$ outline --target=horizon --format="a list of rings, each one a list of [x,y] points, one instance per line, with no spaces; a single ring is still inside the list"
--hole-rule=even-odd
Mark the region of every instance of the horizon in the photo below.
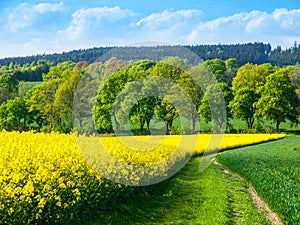
[[[110,45],[112,46],[97,46],[85,48],[82,48],[67,50],[59,52],[49,52],[39,53],[28,55],[19,55],[7,57],[0,57],[0,60],[14,58],[22,58],[31,57],[48,55],[61,54],[73,52],[78,51],[85,51],[93,49],[106,48],[113,48],[140,47],[157,47],[155,46],[139,46],[123,45],[125,46],[118,45],[120,46],[114,45],[116,46]],[[261,42],[248,42],[246,43],[227,43],[209,44],[205,44],[179,45],[181,44],[175,45],[165,45],[168,46],[179,46],[183,47],[192,46],[216,46],[221,45],[225,46],[234,45],[252,44],[256,43],[269,44],[271,45],[271,50],[272,51],[278,47],[280,47],[284,50],[287,50],[295,46],[295,41],[293,45],[283,48],[283,47],[279,45],[275,46],[277,47],[273,46],[269,43]],[[299,47],[300,45],[300,43],[297,43],[297,47]]]
[[[77,49],[86,49],[97,47],[125,46],[131,43],[150,41],[166,42],[175,45],[204,45],[250,43],[258,42],[265,43],[270,43],[273,49],[280,45],[283,49],[292,47],[295,41],[300,43],[300,2],[296,0],[285,1],[281,0],[271,1],[251,1],[244,0],[237,2],[233,0],[222,2],[215,0],[204,0],[200,2],[196,0],[185,2],[179,0],[153,1],[150,5],[142,1],[132,0],[113,0],[109,1],[99,0],[86,1],[57,0],[53,1],[45,0],[15,0],[1,2],[0,9],[1,16],[0,21],[0,58],[20,57],[67,52]]]

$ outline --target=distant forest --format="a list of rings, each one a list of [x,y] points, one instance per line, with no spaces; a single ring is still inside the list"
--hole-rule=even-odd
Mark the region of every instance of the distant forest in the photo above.
[[[182,46],[192,51],[205,61],[208,60],[218,58],[222,60],[226,60],[230,58],[237,58],[239,65],[243,65],[249,62],[255,64],[271,63],[272,65],[277,66],[284,67],[288,65],[300,65],[300,46],[295,41],[294,46],[283,50],[280,46],[272,49],[270,44],[255,42],[257,43],[237,44],[233,44],[227,45],[223,44],[213,45],[204,45]],[[49,61],[56,65],[59,63],[67,61],[72,61],[76,63],[82,61],[86,61],[89,63],[95,62],[99,57],[113,49],[118,48],[125,48],[123,47],[97,47],[84,50],[75,50],[68,52],[50,54],[46,54],[23,57],[16,57],[0,59],[0,65],[7,66],[11,63],[22,65],[29,64],[42,60]],[[149,53],[155,49],[151,47]],[[130,49],[135,47],[126,47]],[[170,47],[166,46],[166,48],[174,48]]]

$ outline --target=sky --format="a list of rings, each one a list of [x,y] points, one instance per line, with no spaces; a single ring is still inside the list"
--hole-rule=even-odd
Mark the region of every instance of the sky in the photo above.
[[[257,42],[270,43],[273,48],[280,46],[286,48],[293,46],[295,41],[300,44],[300,0],[180,0],[111,0],[107,1],[101,0],[17,0],[0,0],[0,58],[18,56],[24,56],[48,53],[58,53],[78,49],[108,46],[125,46],[138,42],[153,41],[179,45],[226,44]]]

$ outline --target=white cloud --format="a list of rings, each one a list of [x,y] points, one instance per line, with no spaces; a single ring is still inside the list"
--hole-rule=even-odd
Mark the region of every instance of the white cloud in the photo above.
[[[63,2],[58,2],[60,3],[42,3],[38,4],[33,7],[35,11],[41,13],[39,14],[43,14],[47,12],[54,12],[61,11],[63,7]]]
[[[23,3],[14,8],[10,8],[6,10],[7,14],[2,16],[4,17],[7,16],[6,21],[4,28],[5,28],[11,31],[15,32],[21,29],[28,27],[34,23],[34,21],[38,19],[38,16],[42,15],[48,12],[54,12],[61,11],[63,6],[63,2],[59,2],[61,3],[42,3],[34,5],[27,3]]]
[[[221,43],[254,42],[254,41],[267,42],[276,45],[291,46],[292,43],[287,43],[287,40],[299,40],[300,36],[300,9],[291,10],[283,9],[276,9],[271,13],[260,11],[255,10],[250,12],[242,12],[226,17],[221,17],[210,21],[200,22],[198,26],[189,33],[187,40],[191,43]]]
[[[178,23],[178,22],[182,23],[184,21],[189,20],[196,16],[198,17],[202,14],[200,10],[179,10],[175,11],[165,10],[161,13],[154,13],[140,20],[136,23],[131,25],[134,27],[143,26],[144,26],[148,28],[152,28],[154,29],[160,26]],[[164,27],[167,28],[167,26]]]
[[[68,35],[74,39],[77,39],[99,33],[99,26],[104,30],[108,31],[113,25],[120,28],[121,23],[119,22],[127,18],[136,15],[130,10],[126,9],[122,9],[118,6],[110,8],[108,7],[96,8],[80,9],[73,13],[71,23],[66,30],[59,31],[60,34]],[[108,35],[108,33],[104,33],[101,35]]]
[[[196,24],[198,24],[201,19],[202,11],[194,9],[188,10],[165,10],[159,13],[154,13],[141,19],[136,22],[131,24],[132,29],[131,32],[133,39],[131,42],[149,40],[160,41],[179,44],[179,43],[186,42],[186,37],[192,30]]]
[[[28,3],[24,3],[13,9],[10,12],[7,16],[7,22],[5,26],[7,28],[13,31],[17,31],[19,29],[23,28],[27,26],[31,23],[33,16],[34,18],[34,13],[30,7]]]
[[[300,9],[289,10],[285,9],[276,9],[272,14],[273,19],[279,23],[280,27],[281,28],[285,30],[293,30],[298,29],[300,28]],[[298,31],[299,34],[299,29]]]
[[[44,3],[33,5],[28,3],[24,3],[13,9],[6,11],[5,25],[1,31],[0,40],[0,47],[2,56],[11,55],[58,52],[81,48],[88,48],[96,46],[123,45],[135,42],[150,41],[161,41],[176,44],[206,44],[229,43],[262,42],[271,43],[275,48],[278,44],[284,47],[291,47],[296,40],[300,44],[300,9],[289,10],[285,9],[276,9],[271,13],[255,10],[248,12],[241,12],[225,17],[221,17],[203,22],[202,11],[193,9],[187,10],[166,10],[141,17],[130,9],[123,9],[118,6],[114,7],[86,8],[74,10],[72,14],[67,14],[63,23],[57,15],[65,16],[65,13],[60,13],[64,8],[63,2],[57,3]],[[52,21],[56,21],[52,27]]]

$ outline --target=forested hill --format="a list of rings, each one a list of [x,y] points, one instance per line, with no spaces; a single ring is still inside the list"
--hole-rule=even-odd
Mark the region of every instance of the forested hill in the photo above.
[[[236,58],[240,65],[250,62],[256,64],[260,64],[269,62],[273,65],[283,66],[290,65],[295,65],[300,63],[300,45],[294,44],[294,46],[287,49],[283,49],[279,46],[272,50],[270,44],[258,43],[249,43],[245,44],[233,44],[227,45],[223,44],[213,45],[205,45],[183,46],[195,53],[204,60],[219,58],[223,60],[230,58]],[[55,64],[66,61],[71,61],[75,62],[84,61],[91,63],[98,59],[102,55],[116,47],[101,47],[97,48],[93,48],[84,50],[75,50],[68,52],[30,56],[24,57],[17,57],[0,59],[0,65],[8,65],[12,62],[22,65],[43,59],[53,62]]]

